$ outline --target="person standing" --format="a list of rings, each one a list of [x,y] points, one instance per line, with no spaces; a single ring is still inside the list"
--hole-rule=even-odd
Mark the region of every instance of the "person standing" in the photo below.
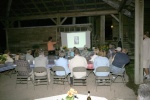
[[[143,41],[143,65],[144,71],[146,75],[145,76],[146,79],[150,79],[149,71],[150,61],[150,43],[149,32],[145,32],[143,36],[144,40]]]
[[[48,55],[55,55],[55,51],[54,46],[57,42],[53,42],[52,39],[52,37],[49,37],[48,40],[47,44],[48,50]]]

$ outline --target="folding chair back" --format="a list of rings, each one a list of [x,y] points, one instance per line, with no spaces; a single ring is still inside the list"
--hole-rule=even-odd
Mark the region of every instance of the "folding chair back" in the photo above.
[[[74,69],[73,67],[73,72],[86,72],[86,68],[84,67],[75,67]]]
[[[47,69],[44,67],[36,67],[33,69],[34,77],[34,89],[35,87],[35,86],[40,85],[47,85],[47,90],[48,88],[48,76]]]
[[[67,75],[64,67],[60,66],[54,66],[53,68],[52,66],[52,71],[56,72],[53,74],[53,84],[57,84],[64,85],[64,89],[65,87],[65,82],[69,82],[68,79],[68,75]],[[57,70],[58,71],[64,71],[65,73],[66,74],[61,76],[57,75],[56,74]]]
[[[117,83],[121,83],[119,82],[115,82],[115,80],[119,77],[120,77],[122,78],[122,82],[125,83],[126,83],[125,76],[126,72],[125,68],[125,64],[124,64],[121,69],[123,70],[123,69],[125,70],[121,73],[112,73],[113,77],[114,75],[113,82]]]
[[[107,66],[99,66],[98,68],[97,66],[95,73],[100,73],[107,72],[108,72],[108,75],[106,76],[98,76],[95,74],[95,78],[96,88],[97,91],[97,86],[102,85],[100,86],[105,86],[109,85],[111,88],[111,83],[110,72],[110,68]]]
[[[27,84],[28,87],[28,80],[29,82],[28,78],[30,77],[29,71],[28,73],[27,67],[23,66],[25,67],[16,66],[16,69],[15,69],[17,73],[16,82],[16,87],[18,83],[19,84]]]
[[[110,72],[110,68],[106,66],[101,66],[96,68],[96,72]]]
[[[76,86],[86,86],[87,84],[87,76],[80,78],[73,77],[73,85]],[[87,73],[87,71],[85,67],[79,66],[81,67],[77,67],[73,68],[73,73],[76,72],[83,72]]]
[[[51,70],[56,71],[65,71],[64,67],[60,66],[55,66],[51,68],[53,69]]]

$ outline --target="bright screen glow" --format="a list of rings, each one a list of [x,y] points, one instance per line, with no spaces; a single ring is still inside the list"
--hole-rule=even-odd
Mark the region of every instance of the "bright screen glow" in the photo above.
[[[89,48],[90,48],[90,31],[85,31],[81,32],[70,32],[66,33],[62,32],[61,35],[62,46],[68,46],[66,47],[71,48],[76,47],[80,49],[83,49],[85,45]]]

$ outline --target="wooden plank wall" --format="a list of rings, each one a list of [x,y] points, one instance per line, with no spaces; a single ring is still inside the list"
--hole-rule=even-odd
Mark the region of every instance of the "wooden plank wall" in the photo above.
[[[56,41],[56,37],[57,35],[58,37],[58,32],[56,36],[56,28],[57,27],[31,27],[33,28],[29,27],[31,28],[17,28],[9,29],[7,30],[8,34],[7,32],[8,36],[8,46],[10,51],[13,52],[17,52],[18,50],[22,50],[20,51],[24,52],[28,49],[32,49],[32,46],[36,44],[40,46],[40,48],[47,50],[47,46],[46,42],[48,41],[48,37],[51,36],[52,36],[54,41]]]

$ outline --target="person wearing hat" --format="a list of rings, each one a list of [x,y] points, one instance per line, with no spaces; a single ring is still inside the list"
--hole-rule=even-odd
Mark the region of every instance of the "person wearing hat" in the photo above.
[[[125,70],[125,68],[121,68],[128,63],[129,63],[130,60],[129,57],[126,53],[127,52],[121,52],[121,48],[118,47],[117,50],[120,52],[117,52],[114,56],[112,60],[112,63],[110,67],[112,73],[113,71],[114,74],[123,73]]]
[[[120,47],[118,47],[114,50],[116,50],[116,52],[121,52],[122,48]]]
[[[65,57],[64,59],[65,53],[62,49],[59,53],[59,59],[55,61],[55,65],[57,66],[61,66],[64,67],[65,70],[67,75],[71,72],[70,71],[68,65],[68,61]],[[65,72],[63,71],[56,71],[56,75],[63,76],[61,75],[65,75]]]
[[[45,67],[47,70],[48,76],[48,80],[50,84],[50,71],[48,67],[47,69],[48,60],[46,56],[45,58],[44,51],[42,50],[43,49],[39,50],[39,56],[35,58],[35,67]],[[43,72],[41,73],[34,73],[38,76],[43,76],[47,73]]]

